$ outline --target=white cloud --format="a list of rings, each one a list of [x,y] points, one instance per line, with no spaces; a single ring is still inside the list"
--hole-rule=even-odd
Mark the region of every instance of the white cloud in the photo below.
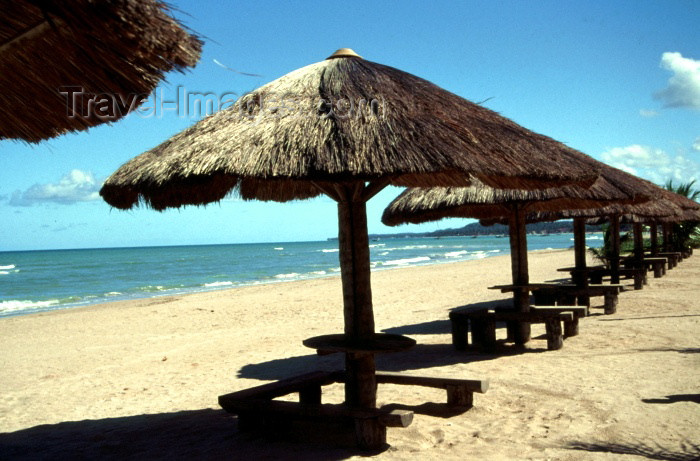
[[[36,184],[24,191],[15,191],[10,199],[9,204],[12,206],[30,206],[43,203],[74,204],[74,203],[98,200],[100,184],[95,179],[92,173],[74,169],[60,179],[57,183],[41,184]]]
[[[700,137],[696,138],[692,146],[692,148],[695,152],[696,151],[700,152]]]
[[[681,155],[672,156],[662,150],[640,145],[632,145],[628,146],[612,148],[602,154],[601,159],[606,163],[635,175],[648,179],[657,184],[663,184],[671,178],[674,182],[687,182],[693,179],[700,179],[700,163]]]
[[[669,79],[667,88],[655,93],[654,97],[662,101],[665,107],[678,108],[689,108],[700,109],[700,61],[683,57],[679,52],[666,52],[662,54],[661,63],[661,67],[674,73],[674,75]]]

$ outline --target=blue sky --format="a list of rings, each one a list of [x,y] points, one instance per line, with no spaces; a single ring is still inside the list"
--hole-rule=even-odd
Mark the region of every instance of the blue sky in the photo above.
[[[413,73],[472,101],[485,101],[484,105],[534,131],[546,134],[598,159],[661,184],[670,178],[679,183],[700,177],[700,2],[671,0],[597,1],[403,1],[313,2],[172,0],[178,18],[205,39],[204,53],[198,67],[184,74],[170,73],[147,108],[116,123],[32,145],[14,141],[0,141],[0,251],[13,250],[313,240],[337,235],[336,204],[325,198],[282,204],[227,200],[204,207],[191,207],[161,213],[142,208],[127,212],[112,209],[96,195],[102,181],[127,160],[155,146],[197,121],[201,113],[167,110],[180,93],[242,94],[307,64],[320,61],[340,47],[351,47],[365,58]],[[379,222],[381,211],[400,190],[390,187],[370,201],[368,211],[370,233],[394,232]],[[416,231],[462,226],[466,221],[449,220],[417,226],[403,226],[397,230]],[[161,100],[165,109],[153,112]],[[227,68],[260,76],[243,75]]]

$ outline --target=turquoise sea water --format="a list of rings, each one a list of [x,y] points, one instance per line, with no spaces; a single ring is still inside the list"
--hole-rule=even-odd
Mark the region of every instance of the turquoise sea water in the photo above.
[[[222,289],[330,276],[340,274],[337,241],[153,247],[10,252],[0,252],[0,317],[18,315],[112,301]],[[479,237],[407,238],[371,240],[371,263],[374,270],[469,260],[510,253],[508,237],[483,236]],[[528,249],[567,248],[573,246],[573,236],[569,234],[528,235]],[[588,235],[588,246],[599,246],[602,241],[600,235]]]

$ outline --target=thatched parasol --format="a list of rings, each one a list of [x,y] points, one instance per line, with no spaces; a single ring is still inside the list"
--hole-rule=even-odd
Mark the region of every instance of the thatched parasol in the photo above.
[[[526,216],[526,222],[554,221],[562,219],[573,219],[576,260],[576,268],[581,281],[587,280],[585,256],[585,222],[598,223],[602,220],[609,220],[610,224],[611,248],[610,266],[612,283],[619,283],[620,247],[620,224],[622,219],[639,222],[644,221],[653,223],[676,219],[683,212],[678,203],[684,203],[687,207],[692,205],[672,196],[676,195],[644,179],[636,177],[620,170],[614,170],[617,180],[624,179],[631,181],[643,190],[651,199],[643,203],[635,204],[611,204],[603,207],[593,208],[572,208],[550,211],[541,211],[530,213]]]
[[[662,225],[665,250],[669,251],[668,244],[670,228],[673,224],[687,221],[694,222],[700,221],[700,204],[686,197],[659,187],[655,199],[643,204],[623,210],[613,209],[605,215],[588,218],[587,223],[598,224],[608,221],[608,216],[617,215],[620,223],[633,225],[635,248],[635,255],[638,259],[643,257],[643,251],[642,224],[648,224],[650,228],[651,249],[652,255],[656,255],[658,251],[658,224]]]
[[[4,112],[0,122],[0,139],[19,139],[35,143],[70,131],[80,131],[99,124],[117,120],[140,105],[144,97],[154,89],[168,71],[194,66],[199,59],[202,43],[169,15],[169,6],[157,0],[18,0],[3,3],[3,19],[0,25],[0,85],[3,89],[0,100]]]
[[[234,105],[203,120],[155,148],[127,162],[108,178],[99,194],[114,207],[127,209],[141,203],[156,209],[217,201],[233,191],[245,199],[286,201],[326,194],[338,203],[340,260],[344,302],[345,321],[346,367],[348,371],[346,404],[373,408],[376,404],[376,384],[372,346],[357,354],[358,344],[376,345],[382,335],[375,334],[370,281],[370,265],[365,202],[388,184],[415,186],[468,185],[470,175],[492,183],[522,187],[532,187],[570,182],[592,182],[597,171],[571,154],[572,149],[542,135],[536,134],[485,108],[465,100],[422,79],[396,69],[362,59],[351,50],[342,49],[324,61],[296,70],[242,97]],[[343,345],[333,344],[334,351]]]
[[[449,217],[459,217],[485,219],[495,219],[507,221],[509,228],[513,285],[525,287],[529,283],[525,218],[527,212],[550,211],[573,206],[583,208],[599,207],[612,202],[621,203],[633,203],[649,199],[648,193],[625,174],[603,165],[601,176],[589,189],[574,186],[562,187],[531,191],[507,189],[497,189],[476,183],[469,187],[455,188],[448,187],[426,189],[416,188],[407,189],[388,206],[383,213],[382,220],[386,225],[396,225],[404,223],[419,223]],[[514,309],[525,312],[529,310],[529,292],[527,288],[514,290]],[[526,324],[515,341],[521,343],[529,340],[529,328]],[[590,163],[599,163],[589,158]]]

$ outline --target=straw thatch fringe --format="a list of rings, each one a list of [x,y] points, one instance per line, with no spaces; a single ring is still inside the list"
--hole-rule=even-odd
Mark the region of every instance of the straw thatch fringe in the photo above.
[[[142,97],[152,91],[167,72],[175,69],[181,71],[197,63],[203,43],[169,15],[169,6],[157,0],[19,0],[3,3],[3,17],[0,27],[0,102],[4,114],[0,122],[0,139],[6,138],[37,142],[66,132],[83,130],[104,122],[117,120],[139,105]],[[88,105],[90,96],[77,98],[77,116],[69,117],[73,97],[59,92],[78,92],[80,87],[87,95],[109,95],[113,106],[101,113]]]
[[[410,74],[356,57],[345,57],[326,60],[294,71],[242,97],[231,107],[208,117],[153,149],[125,164],[108,179],[100,194],[110,203],[120,208],[128,208],[141,202],[158,208],[216,200],[232,190],[231,183],[243,198],[283,201],[320,195],[320,189],[314,184],[373,180],[389,176],[391,184],[407,186],[466,186],[469,172],[490,185],[529,188],[566,183],[592,183],[598,173],[586,156],[548,137],[534,133],[495,113]],[[192,199],[176,197],[175,184],[190,176],[204,176],[228,176],[228,181],[210,183]],[[157,200],[153,195],[153,187],[161,188]]]
[[[609,216],[615,215],[620,216],[620,221],[626,223],[656,223],[690,221],[700,221],[700,204],[680,195],[654,185],[655,190],[652,200],[644,203],[629,206],[619,205],[611,205],[594,209],[566,209],[558,211],[531,213],[526,217],[527,222],[554,221],[561,219],[567,219],[579,217],[589,219],[589,223],[595,224],[606,221]],[[647,180],[640,180],[650,184]]]
[[[575,186],[567,186],[538,190],[496,189],[477,182],[470,187],[454,188],[434,188],[430,189],[410,188],[397,197],[385,210],[382,217],[382,223],[392,226],[407,223],[421,223],[449,217],[467,217],[481,219],[500,219],[505,223],[515,205],[523,207],[527,213],[556,211],[569,208],[597,208],[613,202],[630,204],[648,200],[653,191],[642,182],[637,182],[626,173],[604,165],[601,175],[589,189]]]

